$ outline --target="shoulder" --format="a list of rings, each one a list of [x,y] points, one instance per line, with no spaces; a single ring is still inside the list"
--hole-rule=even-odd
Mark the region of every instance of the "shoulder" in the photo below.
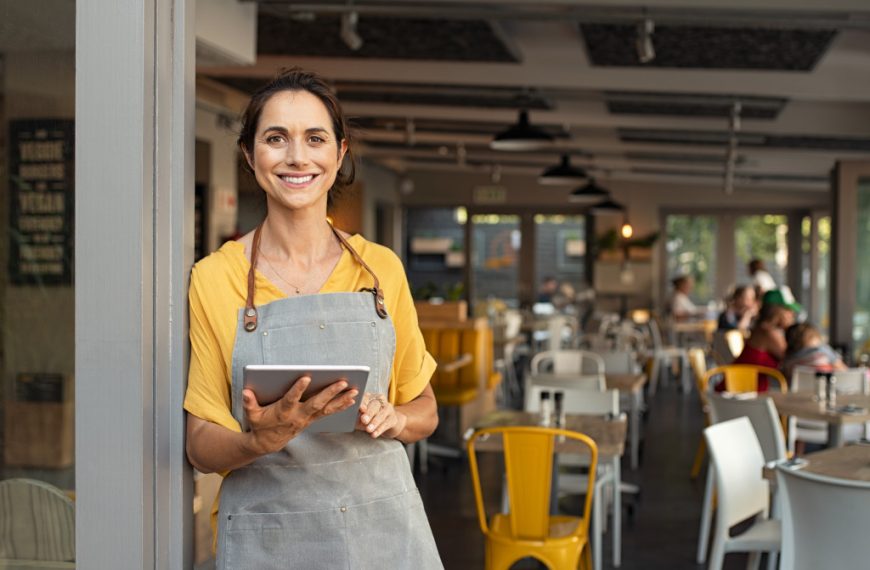
[[[201,295],[210,293],[220,295],[226,294],[230,290],[235,290],[245,281],[249,264],[244,252],[244,247],[240,242],[231,241],[225,243],[221,248],[197,262],[192,269],[190,283],[191,291]]]
[[[404,275],[404,267],[398,255],[392,250],[380,244],[370,241],[358,234],[349,237],[348,241],[354,249],[360,256],[377,274],[379,269],[384,273],[383,278],[388,277],[397,271],[401,271]]]

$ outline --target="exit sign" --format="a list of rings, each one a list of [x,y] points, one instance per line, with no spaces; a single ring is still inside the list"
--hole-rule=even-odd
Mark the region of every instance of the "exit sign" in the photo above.
[[[473,198],[474,204],[502,204],[506,202],[506,188],[499,186],[478,186],[474,188]]]

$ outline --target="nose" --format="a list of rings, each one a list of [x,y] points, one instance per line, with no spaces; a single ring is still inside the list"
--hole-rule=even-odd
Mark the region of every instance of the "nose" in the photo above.
[[[286,146],[284,160],[287,165],[301,165],[308,164],[309,160],[308,151],[309,150],[307,146],[303,141],[291,140]]]

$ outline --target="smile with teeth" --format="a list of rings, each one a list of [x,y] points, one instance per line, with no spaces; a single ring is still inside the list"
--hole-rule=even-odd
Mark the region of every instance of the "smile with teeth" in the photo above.
[[[300,184],[305,184],[309,182],[314,178],[314,174],[307,174],[309,175],[299,176],[283,175],[279,177],[284,181],[288,183],[297,185]]]

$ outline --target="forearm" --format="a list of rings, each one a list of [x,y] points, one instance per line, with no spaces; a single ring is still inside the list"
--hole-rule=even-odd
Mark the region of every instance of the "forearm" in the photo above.
[[[187,437],[186,448],[188,459],[195,468],[204,473],[229,471],[247,465],[262,455],[254,450],[251,444],[250,432],[240,433],[188,414],[187,425]]]
[[[434,432],[438,424],[437,404],[431,386],[427,385],[423,393],[412,401],[396,407],[396,411],[404,416],[406,420],[404,427],[394,438],[406,443],[412,443],[428,437]]]

